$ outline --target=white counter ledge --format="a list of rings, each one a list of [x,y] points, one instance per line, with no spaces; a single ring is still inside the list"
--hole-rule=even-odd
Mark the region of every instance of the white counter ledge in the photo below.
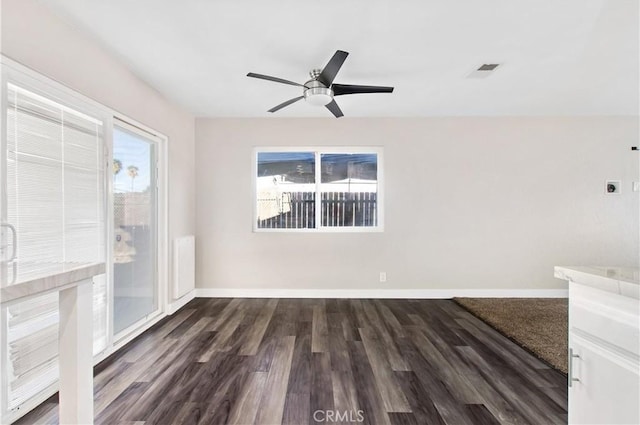
[[[50,263],[44,268],[40,267],[38,273],[32,273],[18,274],[17,283],[0,287],[0,302],[4,304],[18,299],[35,295],[59,290],[70,284],[92,278],[105,272],[105,263]]]
[[[572,282],[575,282],[598,289],[631,298],[640,299],[640,268],[624,267],[588,266],[556,266],[554,269],[554,277]]]
[[[4,309],[10,303],[51,292],[58,292],[59,302],[59,328],[58,341],[59,353],[58,357],[59,371],[59,423],[73,423],[92,424],[94,419],[93,400],[93,366],[92,343],[93,322],[92,307],[93,292],[92,277],[105,273],[105,263],[66,263],[16,263],[16,283],[8,285],[4,281],[0,287],[0,303]]]

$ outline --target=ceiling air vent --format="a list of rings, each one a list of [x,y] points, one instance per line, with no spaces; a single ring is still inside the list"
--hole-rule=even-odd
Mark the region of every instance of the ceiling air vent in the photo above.
[[[467,78],[485,78],[492,74],[501,64],[493,63],[486,64],[486,63],[475,68],[472,72],[467,75]]]
[[[492,71],[496,69],[499,65],[500,64],[484,64],[478,68],[477,71]]]

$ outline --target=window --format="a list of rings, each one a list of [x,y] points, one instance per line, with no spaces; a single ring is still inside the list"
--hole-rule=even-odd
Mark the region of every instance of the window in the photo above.
[[[254,231],[294,231],[298,230],[337,231],[381,231],[383,227],[382,212],[382,148],[332,148],[310,149],[257,148],[254,153],[255,199]]]

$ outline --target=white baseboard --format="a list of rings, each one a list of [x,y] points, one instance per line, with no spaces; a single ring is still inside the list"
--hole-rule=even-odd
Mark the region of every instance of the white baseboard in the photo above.
[[[486,298],[564,298],[568,297],[568,290],[562,289],[396,289],[372,289],[368,290],[348,289],[331,289],[321,290],[299,289],[267,289],[245,288],[195,288],[195,296],[199,298],[338,298],[361,299],[447,299],[457,297]]]
[[[167,312],[168,315],[172,315],[181,308],[196,297],[196,290],[192,290],[180,298],[174,301],[168,305]]]

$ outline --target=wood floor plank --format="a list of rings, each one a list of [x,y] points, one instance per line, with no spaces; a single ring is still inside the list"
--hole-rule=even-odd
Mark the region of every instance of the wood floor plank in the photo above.
[[[439,379],[437,370],[420,354],[410,338],[399,341],[400,349],[410,365],[418,380],[420,390],[416,390],[417,394],[423,393],[428,395],[427,399],[436,409],[437,415],[433,414],[430,409],[428,414],[431,416],[440,416],[447,425],[473,425],[472,420],[463,412],[463,405],[458,398],[453,396],[443,382]],[[423,408],[429,408],[428,404],[423,404]]]
[[[393,373],[400,378],[398,380],[403,391],[409,402],[413,414],[417,422],[421,424],[440,425],[446,425],[433,403],[429,394],[420,384],[415,372],[411,371],[406,372],[401,371]]]
[[[251,372],[246,382],[240,396],[236,401],[232,407],[228,424],[237,425],[252,424],[256,418],[257,410],[263,395],[264,388],[267,378],[268,372]]]
[[[250,356],[252,364],[252,371],[261,372],[267,372],[270,370],[271,364],[273,360],[274,354],[278,341],[278,339],[274,337],[269,338],[264,338],[259,348],[257,354],[254,356]]]
[[[480,373],[467,376],[479,393],[483,395],[484,404],[491,413],[500,423],[525,425],[530,423],[517,411],[496,390]],[[459,350],[463,351],[469,349],[469,347],[455,347]]]
[[[541,369],[545,370],[550,368],[549,366],[534,356],[533,356],[521,347],[513,343],[504,343],[505,337],[496,330],[476,317],[467,312],[465,318],[460,321],[456,320],[464,330],[469,331],[468,326],[469,324],[479,330],[487,342],[492,341],[501,346],[501,350],[522,362],[528,366],[528,368],[536,370]]]
[[[200,423],[204,424],[221,423],[228,423],[231,413],[232,407],[240,397],[243,389],[249,376],[249,362],[246,356],[239,356],[235,353],[226,351],[216,355],[224,358],[223,362],[211,362],[215,365],[205,364],[205,368],[211,368],[214,370],[209,369],[209,379],[203,382],[204,385],[195,388],[190,397],[192,401],[197,400],[208,404]]]
[[[522,397],[526,397],[530,405],[535,406],[538,412],[549,417],[549,422],[554,423],[566,413],[566,401],[556,397],[550,398],[547,394],[549,389],[555,388],[553,382],[548,380],[535,369],[531,369],[525,362],[514,359],[503,361],[505,354],[502,346],[495,347],[500,341],[489,342],[486,338],[479,339],[478,335],[472,336],[464,330],[461,334],[469,343],[472,350],[465,352],[467,358],[473,359],[481,372],[485,375],[487,368],[492,371],[491,378],[501,385],[496,387],[502,395],[510,387],[515,394],[504,397],[513,400],[512,404],[519,403]],[[504,345],[514,344],[505,338]]]
[[[333,391],[331,378],[330,353],[312,353],[311,364],[312,375],[310,399],[310,423],[315,424],[315,412],[321,411],[325,412],[334,410]]]
[[[159,402],[148,416],[144,417],[145,421],[152,423],[160,422],[164,421],[169,422],[174,422],[173,417],[177,414],[184,404],[189,402],[190,395],[194,388],[198,385],[205,367],[202,363],[194,362],[190,362],[181,367],[175,369],[171,376],[171,386],[164,388],[150,388],[149,391],[150,396],[155,391],[155,397],[147,400],[152,405],[159,400],[169,400],[169,402]],[[129,418],[126,414],[123,418]]]
[[[145,382],[144,376],[148,376],[150,364],[157,365],[158,360],[169,356],[179,345],[179,341],[170,339],[164,339],[157,347],[127,369],[125,373],[120,374],[116,376],[106,385],[98,391],[94,391],[94,414],[99,415],[104,409],[108,408],[115,399],[127,388],[134,382]]]
[[[194,317],[195,309],[185,309],[176,314],[175,319],[166,322],[163,326],[156,330],[152,330],[149,334],[144,334],[143,339],[139,339],[126,354],[122,359],[124,362],[133,363],[138,361],[151,350],[155,348],[156,344],[172,332],[186,320],[190,317]]]
[[[390,421],[380,393],[378,390],[375,378],[362,341],[349,341],[348,345],[358,396],[358,401],[364,413],[364,423],[369,424],[378,424],[389,425]]]
[[[365,424],[426,424],[443,425],[567,423],[567,377],[551,369],[450,300],[230,299],[196,299],[172,316],[163,319],[95,368],[94,405],[95,423],[194,424],[270,424],[353,423],[353,417]],[[16,424],[58,423],[57,400],[51,399],[20,420]]]
[[[240,351],[240,355],[248,355],[252,356],[256,354],[265,332],[270,322],[278,303],[278,299],[270,299],[265,306],[260,312],[256,318],[254,323],[248,333],[248,336]]]
[[[392,369],[385,355],[385,351],[380,340],[375,337],[373,330],[366,328],[361,328],[360,332],[363,344],[370,364],[386,411],[389,412],[411,412],[407,399],[400,389],[392,372]]]
[[[311,360],[312,355],[311,350],[311,322],[297,322],[297,336],[295,342],[292,362],[287,389],[287,393],[301,394],[308,398],[310,396],[312,375]]]
[[[215,357],[208,362],[203,364],[204,368],[201,378],[198,383],[189,396],[189,400],[193,402],[199,402],[212,404],[223,399],[229,388],[233,386],[237,386],[237,382],[242,380],[244,376],[251,371],[251,361],[245,356],[237,356],[236,353],[230,351],[216,353]],[[206,414],[211,414],[211,409],[207,409]]]
[[[392,425],[420,425],[420,424],[413,413],[407,413],[393,412],[389,414],[390,421]]]
[[[469,404],[464,406],[469,417],[471,417],[475,424],[482,425],[499,425],[500,422],[494,417],[484,405],[480,404]]]
[[[308,424],[311,416],[310,401],[310,393],[287,393],[283,416],[282,425],[304,425]]]
[[[174,424],[179,425],[198,424],[202,417],[203,413],[206,409],[206,405],[202,403],[186,402],[182,406],[177,413],[173,420]]]
[[[218,331],[211,345],[200,357],[198,361],[203,363],[208,362],[212,355],[216,352],[229,350],[227,343],[238,327],[243,319],[243,315],[241,311],[236,311],[224,324],[215,326]]]
[[[112,424],[121,420],[125,414],[127,414],[140,397],[144,394],[151,384],[142,382],[134,382],[120,394],[116,398],[111,404],[111,409],[96,416],[95,421],[96,425],[105,424]]]
[[[295,312],[300,310],[300,307],[296,307],[292,300],[283,299],[279,301],[278,305],[265,332],[263,339],[269,339],[274,337],[291,336],[295,336],[297,318]]]
[[[265,390],[261,401],[258,415],[256,419],[256,423],[261,424],[278,424],[282,422],[283,413],[292,361],[295,344],[295,336],[288,336],[284,337],[280,337],[274,353],[274,358],[270,368],[265,386]]]
[[[338,412],[350,412],[351,417],[357,416],[357,412],[361,410],[358,400],[358,396],[354,377],[351,370],[347,370],[343,371],[331,371],[331,378],[334,410]]]
[[[393,336],[401,338],[405,336],[402,326],[395,315],[388,306],[387,306],[380,300],[376,300],[375,305],[384,321],[393,332]]]
[[[326,313],[324,305],[318,305],[313,307],[312,334],[312,342],[311,347],[313,353],[329,352],[328,341],[328,326]]]
[[[363,301],[359,299],[351,300],[351,304],[353,315],[354,320],[354,324],[358,329],[367,326],[369,323],[365,315],[363,307]]]
[[[209,330],[216,331],[220,330],[220,327],[224,326],[229,318],[229,317],[233,315],[241,304],[242,304],[243,300],[235,298],[230,300],[230,301],[224,308],[216,318],[213,322]]]
[[[530,389],[523,386],[510,384],[506,378],[505,380],[504,370],[500,371],[491,366],[470,347],[461,347],[460,349],[468,359],[477,366],[485,378],[503,397],[507,398],[517,411],[527,418],[531,418],[533,423],[539,423],[558,424],[562,422],[557,414],[554,414],[550,404],[545,405],[539,400],[537,400],[535,395],[531,393]]]
[[[368,326],[363,327],[373,329],[376,331],[371,335],[375,335],[377,339],[381,339],[382,341],[381,347],[383,347],[390,366],[393,371],[406,371],[410,370],[406,362],[399,352],[393,339],[386,326],[375,307],[374,303],[370,300],[365,300],[363,303],[363,309],[369,321]]]
[[[461,375],[443,355],[424,334],[420,328],[410,328],[411,339],[414,343],[418,351],[434,368],[436,374],[447,387],[456,400],[463,404],[473,404],[482,403],[482,397],[471,384],[465,375]]]

